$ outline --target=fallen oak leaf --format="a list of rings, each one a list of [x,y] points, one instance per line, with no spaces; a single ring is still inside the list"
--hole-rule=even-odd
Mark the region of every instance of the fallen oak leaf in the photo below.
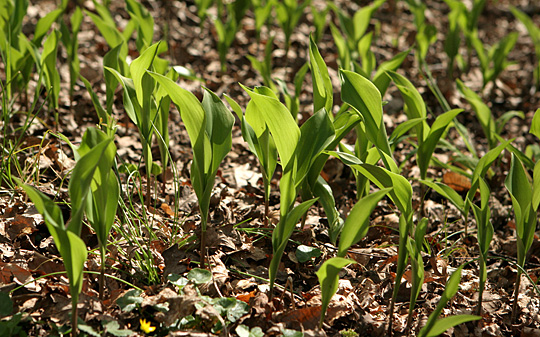
[[[443,183],[447,185],[456,191],[456,192],[461,193],[467,192],[471,187],[471,183],[470,179],[465,176],[458,173],[451,171],[449,171],[443,174]]]
[[[315,328],[318,324],[322,309],[321,304],[316,306],[306,307],[286,312],[280,313],[276,318],[280,320],[288,326],[290,326],[293,322],[300,323],[304,328],[309,329]]]

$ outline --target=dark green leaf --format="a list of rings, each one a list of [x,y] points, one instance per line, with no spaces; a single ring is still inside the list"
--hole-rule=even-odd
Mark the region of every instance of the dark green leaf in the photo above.
[[[122,297],[118,298],[116,302],[122,311],[126,312],[130,312],[135,309],[142,303],[143,299],[140,295],[143,293],[140,290],[132,289],[126,292]]]
[[[188,279],[196,284],[203,284],[211,281],[212,279],[212,274],[209,270],[198,268],[194,268],[188,272],[187,277]]]
[[[318,257],[321,255],[321,251],[317,248],[303,245],[301,245],[297,247],[296,252],[296,257],[300,263],[304,263],[311,260],[313,258]]]
[[[107,333],[117,337],[126,337],[131,336],[135,333],[131,330],[127,329],[120,329],[120,324],[116,321],[109,321],[111,322],[102,323],[103,327]]]
[[[11,299],[11,298],[7,292],[0,292],[0,317],[10,316],[13,310],[13,303]]]

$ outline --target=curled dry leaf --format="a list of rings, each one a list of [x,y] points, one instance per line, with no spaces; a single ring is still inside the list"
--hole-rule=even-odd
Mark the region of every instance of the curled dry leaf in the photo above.
[[[443,183],[447,185],[456,191],[456,192],[461,193],[467,192],[471,187],[471,183],[470,179],[469,179],[463,175],[456,173],[452,171],[447,171],[443,176]]]

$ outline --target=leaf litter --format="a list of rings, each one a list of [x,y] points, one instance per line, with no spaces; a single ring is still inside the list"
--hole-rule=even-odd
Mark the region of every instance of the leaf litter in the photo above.
[[[193,251],[193,243],[181,241],[197,233],[198,213],[195,196],[188,182],[187,166],[190,158],[186,132],[179,126],[178,116],[172,116],[172,154],[181,175],[179,214],[174,213],[172,180],[167,182],[167,194],[158,196],[157,208],[147,215],[152,218],[152,227],[143,232],[140,242],[111,244],[108,263],[114,276],[145,289],[124,307],[122,301],[132,289],[119,281],[108,278],[108,298],[102,303],[97,300],[96,281],[90,274],[86,276],[80,303],[83,321],[95,328],[102,327],[97,323],[106,317],[120,325],[105,328],[109,333],[126,328],[137,330],[139,315],[145,315],[154,322],[169,325],[186,316],[196,316],[204,322],[198,328],[207,330],[224,319],[214,306],[198,307],[202,295],[212,297],[233,297],[249,305],[249,310],[235,323],[262,328],[269,335],[279,335],[286,329],[303,330],[305,336],[334,335],[344,328],[352,328],[362,335],[383,335],[395,269],[398,220],[395,214],[381,203],[374,216],[366,238],[348,253],[359,264],[345,268],[337,292],[330,303],[323,332],[317,329],[321,300],[315,270],[335,250],[323,242],[329,242],[322,210],[315,209],[310,213],[303,230],[293,233],[289,256],[279,266],[278,279],[283,285],[291,275],[294,294],[285,288],[272,300],[262,291],[268,274],[267,266],[271,258],[271,233],[261,223],[263,195],[257,164],[240,137],[233,137],[233,153],[226,160],[212,196],[211,219],[208,235],[209,258],[212,264],[212,281],[200,287],[184,286],[183,293],[166,281],[169,274],[185,275],[196,266],[197,256]],[[67,279],[61,274],[45,276],[65,270],[41,219],[27,201],[2,197],[0,201],[0,281],[2,292],[21,287],[12,295],[16,310],[32,316],[36,325],[29,334],[38,335],[67,323],[70,303]],[[242,35],[230,61],[235,67],[221,77],[217,63],[217,56],[211,47],[213,38],[195,25],[197,18],[191,6],[179,1],[173,14],[177,17],[170,35],[178,47],[172,49],[172,56],[205,77],[206,85],[217,93],[227,92],[244,106],[247,99],[235,82],[239,81],[249,86],[260,84],[241,56],[242,41],[251,41]],[[467,242],[468,238],[448,239],[448,235],[461,230],[466,226],[453,205],[431,195],[425,204],[426,212],[433,221],[427,235],[432,251],[453,251],[444,258],[425,255],[426,278],[422,288],[413,330],[423,325],[428,315],[436,306],[451,266],[478,255],[475,242]],[[456,335],[508,335],[512,331],[508,324],[509,300],[517,272],[502,260],[493,260],[488,268],[488,281],[483,303],[484,326],[464,325],[446,333]],[[61,181],[73,167],[74,162],[53,139],[42,142],[46,136],[26,137],[27,146],[37,145],[34,157],[25,158],[28,168],[38,161],[39,188],[58,201],[66,199]],[[518,75],[505,74],[496,84],[493,96],[493,109],[522,109],[528,113],[540,100],[538,94],[530,95],[521,82],[532,69],[525,67],[513,69]],[[510,220],[508,197],[495,190],[492,209],[496,231],[492,251],[500,257],[508,258],[516,255],[515,227]],[[322,175],[332,186],[342,213],[348,214],[352,201],[346,190],[355,190],[348,171],[338,160],[329,160]],[[522,336],[537,335],[540,330],[539,301],[527,278],[523,276],[520,299]],[[477,300],[478,275],[472,269],[464,273],[460,291],[443,312],[444,316],[471,312]],[[101,69],[102,38],[90,29],[81,38],[82,67],[93,83],[98,81],[96,69]],[[161,280],[157,285],[146,285],[137,275],[144,272],[130,262],[153,235],[149,250]],[[119,156],[136,165],[140,160],[141,148],[131,124],[127,123],[119,127]],[[395,331],[405,331],[411,271],[405,273],[400,288],[400,307],[397,311]],[[467,193],[471,181],[464,175],[436,170],[433,174],[459,193]],[[299,32],[294,34],[291,54],[305,60],[308,26],[305,22]],[[80,128],[96,121],[77,117],[74,122],[66,114],[60,117],[61,132],[77,135]],[[321,256],[313,256],[305,263],[299,263],[294,251],[299,244],[321,250]],[[538,255],[540,245],[537,237],[532,248],[529,274],[536,281],[540,274]],[[381,21],[383,32],[397,29],[398,24],[388,24],[390,12],[381,11],[377,19]],[[392,43],[390,33],[382,34],[376,50],[383,55]],[[520,124],[510,124],[507,133],[525,144]],[[481,85],[481,76],[474,70],[464,78],[471,87]],[[172,331],[171,336],[212,336],[212,332]],[[77,106],[89,108],[91,104],[80,86]],[[524,42],[518,48],[523,54],[515,57],[520,63],[532,52]],[[463,103],[456,92],[448,91],[449,101],[459,107]],[[408,77],[421,82],[418,72],[409,60]],[[94,233],[88,231],[85,240],[90,248],[97,246]],[[327,63],[332,63],[332,44],[323,42],[320,47],[330,55]],[[277,64],[276,74],[292,73],[291,66]],[[275,191],[271,198],[272,212],[279,212],[278,196]],[[98,271],[98,260],[91,258],[85,267],[90,271]],[[201,90],[198,83],[186,82],[183,87],[196,92]],[[425,88],[421,87],[429,106],[438,106]],[[398,114],[388,117],[388,126],[399,125]],[[498,5],[493,5],[493,12],[486,13],[483,26],[495,15]],[[410,21],[402,19],[402,30],[413,31]],[[389,93],[390,104],[400,99],[395,91]],[[491,34],[493,41],[503,32],[498,26]],[[440,7],[431,9],[433,17],[443,16]],[[45,5],[31,5],[36,16]],[[175,217],[182,219],[178,229],[173,230]],[[407,32],[396,38],[402,46]],[[304,113],[309,113],[310,107],[304,103]],[[410,166],[403,168],[412,172],[418,168]],[[508,158],[503,158],[501,165],[508,165]],[[117,232],[112,240],[122,240]],[[169,311],[159,311],[167,305]],[[145,213],[141,206],[136,212]]]

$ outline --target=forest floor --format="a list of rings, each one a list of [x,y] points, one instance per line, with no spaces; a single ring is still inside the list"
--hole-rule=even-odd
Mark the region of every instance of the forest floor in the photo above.
[[[335,255],[336,248],[330,244],[324,211],[319,206],[311,208],[303,225],[294,232],[281,263],[277,279],[276,295],[272,300],[262,291],[267,284],[269,263],[272,256],[271,228],[279,218],[279,172],[273,177],[269,228],[263,227],[264,198],[258,161],[242,138],[238,120],[234,128],[232,150],[221,165],[212,198],[208,236],[208,254],[214,281],[199,289],[200,295],[192,289],[179,298],[177,288],[167,279],[168,274],[184,275],[199,262],[198,227],[200,220],[197,201],[189,179],[189,165],[192,155],[189,139],[176,109],[170,110],[170,154],[177,173],[174,179],[158,177],[148,213],[134,191],[132,210],[148,221],[138,244],[128,242],[117,229],[127,224],[115,224],[109,248],[107,273],[143,289],[142,300],[133,311],[122,310],[117,301],[134,288],[119,280],[107,277],[105,300],[98,300],[96,275],[87,274],[80,300],[81,331],[122,335],[121,329],[130,329],[129,334],[142,335],[140,318],[148,319],[158,329],[148,335],[209,336],[216,317],[201,312],[193,329],[176,329],[165,326],[172,318],[156,309],[161,302],[177,303],[189,315],[190,304],[173,302],[200,296],[238,298],[249,304],[249,311],[228,326],[228,333],[237,334],[236,326],[260,327],[267,336],[281,335],[285,329],[303,331],[305,336],[345,336],[353,331],[362,336],[385,336],[398,249],[398,214],[389,200],[383,199],[373,214],[366,238],[352,248],[347,256],[358,263],[343,269],[337,295],[332,300],[323,329],[318,330],[321,296],[316,271],[323,261]],[[69,324],[70,302],[67,280],[64,275],[46,275],[64,270],[61,260],[43,219],[21,191],[0,187],[0,287],[3,292],[12,291],[13,311],[23,313],[20,325],[31,337],[61,334]],[[200,80],[181,80],[181,86],[202,98],[201,84],[218,94],[232,96],[245,110],[249,97],[239,84],[251,87],[263,84],[260,76],[253,69],[246,55],[262,58],[269,31],[264,27],[260,43],[255,38],[253,14],[250,10],[227,56],[227,70],[222,73],[216,46],[216,32],[209,19],[201,25],[193,1],[144,1],[156,21],[157,37],[166,36],[169,63],[191,69]],[[490,250],[482,320],[459,325],[443,335],[466,336],[540,336],[540,298],[527,278],[522,279],[517,323],[510,322],[512,296],[518,270],[508,261],[515,261],[517,248],[512,203],[504,184],[511,160],[508,152],[497,161],[488,180],[493,195],[490,202],[494,235]],[[513,30],[520,36],[509,58],[513,62],[495,82],[482,91],[482,79],[475,55],[469,72],[455,71],[455,75],[484,99],[495,117],[512,110],[524,111],[524,119],[512,118],[500,135],[506,139],[515,138],[514,146],[522,150],[538,141],[529,131],[534,112],[540,105],[540,91],[533,86],[534,48],[524,26],[517,21],[509,10],[510,4],[526,9],[536,23],[540,24],[540,8],[525,0],[488,1],[479,21],[479,35],[485,45],[492,45]],[[74,164],[72,150],[51,132],[61,133],[77,145],[85,128],[100,123],[84,84],[78,82],[71,101],[69,93],[69,75],[65,51],[58,57],[62,84],[58,125],[54,125],[54,116],[44,108],[27,131],[19,160],[27,170],[28,182],[59,202],[68,201],[67,179]],[[428,192],[422,205],[429,222],[426,238],[432,253],[424,256],[426,279],[418,298],[410,334],[415,336],[439,301],[448,276],[458,266],[479,256],[473,215],[466,222],[457,209],[435,192]],[[469,104],[461,96],[446,72],[448,59],[442,47],[448,24],[448,8],[443,1],[429,1],[426,19],[438,29],[436,44],[431,47],[426,60],[436,82],[452,107],[466,109],[457,119],[467,127],[480,157],[488,151],[487,140]],[[412,46],[415,38],[414,18],[403,2],[390,1],[375,12],[369,29],[377,31],[372,48],[379,63]],[[273,78],[283,80],[291,89],[295,73],[307,62],[312,16],[307,13],[293,33],[291,48],[285,53],[283,32],[274,26]],[[93,85],[101,100],[105,95],[102,60],[109,46],[86,15],[79,35],[81,72]],[[324,167],[324,176],[331,186],[340,212],[345,217],[356,202],[356,185],[351,170],[334,157]],[[120,161],[140,165],[142,151],[136,126],[127,118],[122,105],[122,90],[118,90],[114,113],[118,123],[116,142]],[[443,316],[474,313],[478,295],[478,267],[474,261],[464,269],[459,291],[443,311]],[[398,70],[418,88],[432,117],[444,112],[428,86],[412,51]],[[410,143],[400,143],[394,156],[414,189],[414,207],[421,207],[419,172]],[[337,51],[328,28],[318,46],[333,80],[335,109],[341,106]],[[389,132],[406,120],[402,97],[392,83],[384,97],[384,121]],[[400,286],[393,327],[394,335],[405,335],[410,291],[410,272]],[[442,181],[464,195],[471,182],[466,178],[434,165],[429,168],[428,177]],[[311,76],[308,71],[300,97],[300,123],[313,113]],[[32,32],[37,19],[56,6],[51,0],[31,3],[25,25]],[[540,277],[540,243],[536,235],[525,267],[534,282]],[[114,2],[112,10],[119,26],[125,25],[128,17],[123,2]],[[299,263],[297,248],[302,245],[316,248],[320,254]],[[466,155],[466,145],[453,128],[446,138]],[[86,228],[81,236],[90,249],[98,247],[95,233]],[[439,148],[434,156],[442,162],[454,162],[455,154]],[[89,255],[86,270],[98,272],[100,262],[98,253]],[[360,7],[355,2],[342,0],[336,3],[352,13]],[[24,113],[12,119],[14,129],[25,122]],[[151,254],[150,262],[137,260],[143,249]],[[115,329],[102,323],[111,321],[120,323]],[[85,8],[93,9],[92,1],[84,1]],[[353,135],[344,141],[354,145]],[[335,14],[328,15],[337,24]]]

